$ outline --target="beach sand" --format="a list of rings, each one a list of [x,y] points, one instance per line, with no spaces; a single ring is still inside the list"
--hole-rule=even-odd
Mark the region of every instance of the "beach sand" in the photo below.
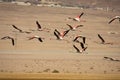
[[[107,79],[120,79],[120,66],[120,62],[118,61],[113,61],[104,59],[105,56],[120,60],[120,24],[117,20],[110,24],[107,24],[109,20],[116,15],[119,15],[119,13],[94,10],[90,9],[69,9],[65,8],[45,7],[39,7],[34,5],[32,6],[22,6],[14,4],[6,3],[0,3],[0,38],[4,37],[5,36],[11,36],[15,38],[15,46],[12,46],[11,41],[9,40],[0,40],[0,79],[6,79],[5,75],[10,75],[12,79],[12,77],[16,79],[15,75],[19,75],[17,78],[21,78],[26,79],[27,75],[36,77],[36,79],[41,77],[40,75],[47,75],[50,80],[50,75],[53,76],[60,75],[64,76],[69,75],[70,77],[65,78],[67,79],[72,79],[71,76],[76,79],[75,77],[79,75],[78,80],[82,75],[84,79],[91,79],[94,75],[95,79],[99,78],[100,80],[102,75],[102,80],[104,79],[105,80],[105,75]],[[73,47],[72,45],[74,44],[78,46],[81,44],[73,42],[72,41],[76,35],[81,35],[87,37],[86,42],[88,46],[87,50],[83,53],[76,53],[76,51]],[[69,29],[69,27],[65,24],[78,25],[80,24],[85,26],[79,28],[75,31],[71,31],[65,36],[64,40],[56,40],[56,38],[53,33],[54,29],[59,29],[57,30],[63,31]],[[70,20],[66,19],[69,17],[75,17],[81,13],[82,12],[86,13],[82,17],[83,20],[86,20],[86,22],[77,22]],[[37,39],[32,40],[28,40],[28,37],[35,36],[33,35],[37,35],[45,38],[41,44]],[[12,27],[13,24],[22,29],[26,31],[30,31],[32,33],[28,34],[24,33],[20,33]],[[37,29],[36,21],[39,21],[42,27],[46,29],[48,31],[33,31]],[[101,34],[104,38],[106,42],[106,43],[110,43],[112,44],[100,44],[101,41],[99,39],[97,35],[97,34]],[[66,79],[64,78],[63,78],[59,77],[58,79]],[[53,77],[56,80],[57,78]],[[22,76],[25,75],[25,77]],[[44,79],[43,76],[42,79]]]

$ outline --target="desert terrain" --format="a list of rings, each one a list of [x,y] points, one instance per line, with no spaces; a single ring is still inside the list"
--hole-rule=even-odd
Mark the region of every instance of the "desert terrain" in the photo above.
[[[100,10],[84,9],[69,9],[65,8],[47,7],[42,7],[33,5],[31,6],[24,6],[8,3],[0,3],[0,38],[4,37],[5,36],[10,36],[14,38],[15,39],[15,43],[14,47],[11,43],[11,40],[8,39],[4,40],[0,40],[0,79],[6,79],[8,74],[12,76],[9,78],[16,77],[12,75],[18,74],[22,74],[17,77],[17,78],[23,77],[24,75],[23,74],[30,77],[32,73],[35,77],[40,78],[39,75],[42,75],[50,77],[50,74],[54,76],[58,75],[59,76],[58,80],[59,79],[63,80],[60,78],[59,74],[61,75],[70,76],[74,76],[73,79],[81,78],[81,76],[85,77],[85,75],[89,75],[88,77],[92,74],[97,76],[99,77],[94,76],[96,80],[98,78],[104,78],[101,80],[105,80],[105,78],[108,78],[112,80],[115,79],[120,79],[120,45],[120,24],[118,20],[113,21],[111,24],[108,24],[111,18],[115,16],[120,14],[119,12],[108,12]],[[88,46],[88,47],[85,52],[81,53],[77,53],[75,49],[73,48],[73,44],[79,46],[80,46],[80,44],[75,42],[73,42],[74,37],[78,35],[81,35],[86,37],[86,42]],[[76,25],[83,25],[83,27],[79,27],[78,29],[74,31],[70,31],[64,38],[63,40],[57,40],[55,36],[54,35],[54,30],[57,29],[60,31],[64,31],[69,29],[69,27],[65,24]],[[77,22],[70,20],[68,20],[68,17],[75,17],[81,13],[84,12],[84,14],[81,18],[81,19],[86,21]],[[29,40],[27,38],[31,37],[35,35],[39,36],[43,38],[43,42],[39,42],[37,39]],[[22,33],[12,27],[12,25],[15,25],[21,29],[25,31],[27,31],[31,32],[30,34]],[[37,20],[45,30],[43,31],[37,31],[37,26],[35,22],[36,22]],[[103,38],[104,38],[106,43],[111,43],[109,44],[101,44],[101,40],[98,38],[97,34],[101,34]],[[109,57],[119,61],[112,61],[108,59],[103,58],[105,57]],[[71,77],[67,77],[63,79],[72,79]],[[74,78],[75,76],[80,76],[78,77]],[[57,80],[56,76],[54,80]],[[84,79],[88,79],[88,78],[82,78]]]

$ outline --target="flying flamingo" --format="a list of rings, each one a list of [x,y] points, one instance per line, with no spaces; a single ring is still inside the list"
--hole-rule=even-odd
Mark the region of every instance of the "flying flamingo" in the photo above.
[[[28,37],[30,38],[27,40],[31,40],[36,38],[37,39],[41,42],[43,42],[42,38],[43,39],[45,39],[38,36],[34,35],[36,36]]]
[[[10,39],[12,42],[13,47],[15,45],[14,40],[15,39],[9,36],[6,36],[0,39],[3,40]]]
[[[32,32],[24,31],[20,29],[14,25],[12,25],[13,27],[14,28],[20,32],[21,33],[27,33],[28,34]]]
[[[38,21],[36,21],[37,29],[37,31],[43,31],[43,30],[47,32],[49,32],[50,29],[46,28],[42,28],[42,27]],[[34,30],[33,29],[33,31],[34,31]]]
[[[109,57],[104,57],[104,59],[114,61],[119,61],[120,63],[120,60]]]
[[[80,18],[82,17],[84,13],[82,12],[80,15],[75,18],[69,17],[68,18],[68,19],[72,19],[74,21],[78,21],[78,22],[82,21]],[[85,20],[83,20],[83,21],[84,21]]]
[[[79,27],[83,27],[83,25],[72,26],[69,24],[65,24],[67,25],[67,27],[68,25],[71,30],[75,30]]]
[[[109,42],[106,43],[102,36],[99,34],[98,35],[99,39],[101,40],[101,44],[109,44],[113,45],[113,43]]]
[[[109,24],[113,22],[114,20],[118,19],[120,23],[120,16],[116,16],[112,18],[108,23]]]
[[[59,32],[56,28],[54,31],[54,35],[56,36],[58,40],[62,40],[66,34],[70,31],[70,29],[62,32]]]

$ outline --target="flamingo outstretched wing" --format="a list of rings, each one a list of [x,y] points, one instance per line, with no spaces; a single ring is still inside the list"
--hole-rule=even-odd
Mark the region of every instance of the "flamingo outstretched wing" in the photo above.
[[[77,53],[80,53],[80,50],[74,45],[72,46],[76,49]]]
[[[98,36],[104,45],[105,41],[101,35],[99,33]]]

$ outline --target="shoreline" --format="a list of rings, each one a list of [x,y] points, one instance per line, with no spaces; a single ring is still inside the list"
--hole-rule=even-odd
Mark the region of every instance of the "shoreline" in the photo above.
[[[77,79],[81,80],[79,79],[90,80],[92,79],[97,80],[115,80],[120,79],[120,74],[81,74],[67,73],[62,73],[64,74],[60,73],[49,73],[51,74],[47,73],[48,74],[44,73],[0,73],[0,80],[2,79],[3,80],[8,80],[6,79],[11,80],[12,79],[13,80],[17,80],[15,79],[19,80],[17,79],[22,80],[34,80],[32,79],[36,80],[40,79],[38,80],[45,80],[43,79],[48,80],[79,80]]]

